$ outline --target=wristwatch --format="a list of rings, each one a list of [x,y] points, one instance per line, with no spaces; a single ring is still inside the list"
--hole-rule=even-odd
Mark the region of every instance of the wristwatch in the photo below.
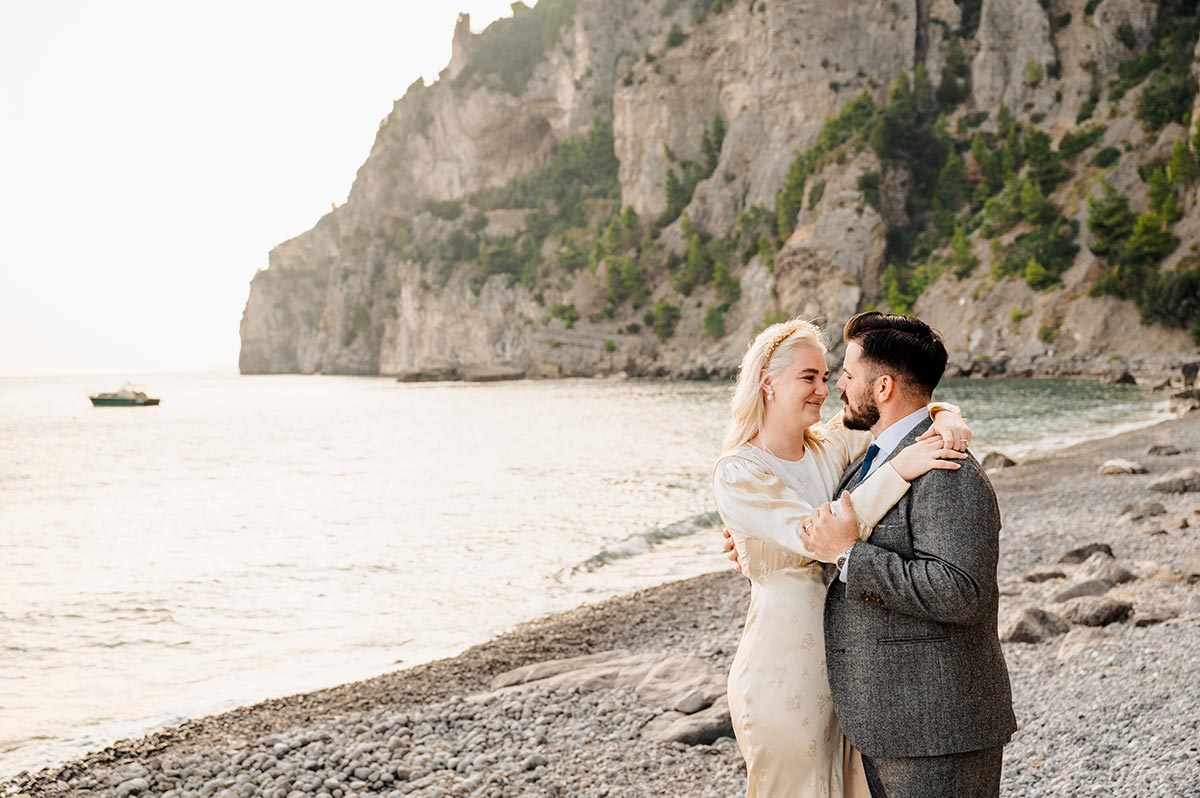
[[[853,545],[837,556],[835,561],[835,565],[839,572],[844,570],[846,562],[853,549]]]

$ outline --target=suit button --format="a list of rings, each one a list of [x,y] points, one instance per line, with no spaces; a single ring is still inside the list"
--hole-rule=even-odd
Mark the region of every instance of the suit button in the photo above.
[[[863,594],[863,600],[868,602],[877,603],[882,603],[880,598],[874,595],[868,594]]]

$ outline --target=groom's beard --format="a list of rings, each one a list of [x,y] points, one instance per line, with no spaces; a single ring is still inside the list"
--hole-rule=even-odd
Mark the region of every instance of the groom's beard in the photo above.
[[[878,421],[880,417],[880,412],[873,396],[867,396],[862,406],[852,406],[846,395],[843,391],[841,398],[843,405],[843,426],[849,429],[865,431],[870,430]]]

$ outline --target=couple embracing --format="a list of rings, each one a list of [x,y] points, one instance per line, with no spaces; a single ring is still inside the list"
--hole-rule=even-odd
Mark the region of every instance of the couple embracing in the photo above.
[[[749,798],[991,798],[999,794],[1002,750],[1016,728],[1007,671],[997,634],[999,512],[992,488],[979,463],[965,453],[971,432],[955,406],[930,402],[948,357],[938,334],[918,319],[868,311],[847,322],[844,370],[837,383],[845,408],[829,422],[820,422],[820,409],[828,395],[826,350],[819,327],[798,319],[770,326],[755,339],[742,362],[734,393],[730,429],[714,472],[714,493],[729,539],[725,545],[752,584],[750,608],[729,678],[729,703],[738,742],[747,764]]]

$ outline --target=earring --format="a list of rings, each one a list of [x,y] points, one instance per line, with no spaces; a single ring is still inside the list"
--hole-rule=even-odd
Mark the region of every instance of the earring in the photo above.
[[[767,399],[769,400],[773,400],[774,394],[773,390],[768,390],[767,393]]]

